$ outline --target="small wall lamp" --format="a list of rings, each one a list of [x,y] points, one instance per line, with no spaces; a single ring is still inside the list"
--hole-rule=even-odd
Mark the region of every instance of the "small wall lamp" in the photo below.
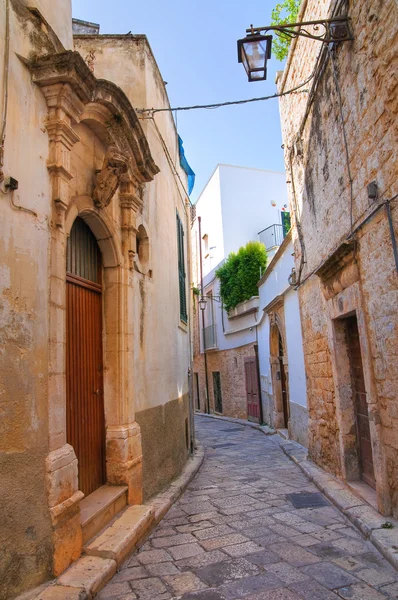
[[[267,35],[268,31],[273,31],[277,35],[286,38],[304,37],[320,41],[324,43],[340,42],[353,40],[349,16],[338,16],[330,19],[287,24],[278,26],[271,26],[254,28],[253,25],[245,31],[248,35],[244,38],[237,41],[238,57],[238,62],[243,64],[247,74],[249,82],[265,80],[267,75],[267,60],[271,58],[272,39],[272,35]]]

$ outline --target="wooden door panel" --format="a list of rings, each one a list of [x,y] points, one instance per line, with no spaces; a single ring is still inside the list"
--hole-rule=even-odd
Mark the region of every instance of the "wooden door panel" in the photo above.
[[[245,376],[246,387],[247,405],[248,419],[260,422],[260,399],[258,385],[258,378],[256,357],[249,357],[244,360]]]
[[[347,319],[347,344],[350,362],[352,386],[352,393],[356,415],[357,433],[357,439],[362,479],[371,487],[375,488],[375,481],[370,429],[367,397],[362,362],[358,329],[356,317],[351,317]]]

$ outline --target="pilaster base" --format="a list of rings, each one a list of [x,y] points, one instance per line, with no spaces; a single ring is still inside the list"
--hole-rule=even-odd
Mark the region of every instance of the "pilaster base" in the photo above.
[[[46,459],[46,479],[49,505],[53,534],[53,571],[55,576],[59,575],[75,560],[80,556],[82,548],[82,533],[80,519],[80,500],[85,496],[78,488],[78,479],[77,460],[72,446],[66,444],[60,448],[49,453]]]
[[[107,463],[107,480],[110,485],[128,485],[128,504],[141,504],[143,499],[142,480],[142,454],[141,433],[139,425],[134,423],[129,425],[115,426],[108,427],[107,432],[107,447],[106,451]]]

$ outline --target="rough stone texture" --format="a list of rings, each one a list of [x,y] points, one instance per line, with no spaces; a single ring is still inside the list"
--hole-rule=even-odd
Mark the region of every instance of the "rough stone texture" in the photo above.
[[[245,380],[244,359],[255,355],[253,344],[247,344],[247,345],[223,351],[208,351],[207,356],[208,378],[210,402],[210,412],[215,412],[213,380],[212,372],[220,371],[221,384],[223,415],[235,418],[243,419],[247,419],[247,398],[245,384]],[[198,351],[194,356],[194,361],[193,365],[194,373],[198,373],[199,379],[200,409],[206,413],[205,398],[205,379],[204,358],[203,354],[199,354],[199,346]],[[194,316],[194,335],[199,336],[198,321],[199,315]]]
[[[343,244],[350,232],[351,210],[354,230],[378,203],[396,194],[396,160],[394,149],[397,137],[397,87],[398,7],[395,0],[370,0],[364,3],[350,0],[346,3],[353,28],[354,41],[341,44],[335,54],[334,65],[340,90],[352,181],[352,203],[350,197],[350,189],[338,96],[331,58],[327,58],[307,120],[303,123],[308,94],[286,95],[280,102],[287,171],[295,186],[296,199],[290,183],[289,187],[295,247],[296,271],[300,270],[302,252],[296,222],[299,215],[304,245],[304,263],[299,291],[307,381],[309,417],[309,448],[312,459],[330,472],[348,479],[354,478],[356,446],[349,419],[350,401],[343,379],[342,346],[337,319],[353,313],[357,315],[369,412],[379,509],[384,513],[398,515],[398,465],[396,459],[398,436],[397,391],[398,387],[397,304],[397,277],[385,207],[355,234],[356,250],[345,263],[338,256],[334,264],[325,262],[337,249],[344,250]],[[299,39],[292,44],[289,65],[279,79],[278,88],[286,90],[305,80],[312,71],[320,47],[311,40]],[[328,16],[337,2],[329,0],[309,0],[299,16],[304,21]],[[368,199],[367,184],[376,179],[380,197],[375,201]],[[391,204],[394,226],[397,232],[396,201]],[[327,267],[318,276],[314,273],[324,263]],[[292,174],[290,170],[290,155],[292,159]]]
[[[314,492],[316,488],[273,440],[249,426],[236,431],[236,424],[198,416],[196,426],[199,437],[206,447],[206,456],[203,466],[184,493],[138,552],[123,565],[120,571],[99,594],[99,600],[123,599],[129,587],[138,597],[153,600],[235,600],[240,597],[249,600],[335,600],[339,597],[363,599],[376,600],[397,598],[398,574],[369,542],[365,541],[336,508],[328,506],[311,509],[296,509],[286,498],[287,493],[304,490]],[[243,557],[230,556],[231,550],[253,544]],[[167,540],[167,545],[160,549],[154,548],[160,540]],[[192,556],[190,549],[193,545],[202,551]],[[185,559],[174,555],[175,551],[186,552]],[[232,504],[237,511],[233,516],[227,515]],[[232,441],[233,446],[222,446],[227,440]],[[181,527],[190,529],[181,533]],[[191,536],[197,540],[191,543]]]
[[[141,428],[143,456],[143,487],[144,501],[165,487],[182,469],[186,461],[189,450],[189,399],[187,394],[181,399],[177,399],[160,406],[141,411],[136,413],[136,419]]]
[[[298,404],[294,402],[290,401],[289,407],[290,411],[289,428],[289,436],[303,446],[308,448],[308,412],[307,408]]]

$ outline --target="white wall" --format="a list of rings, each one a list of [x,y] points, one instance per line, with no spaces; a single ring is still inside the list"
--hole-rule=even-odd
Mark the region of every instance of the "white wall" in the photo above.
[[[288,284],[288,278],[294,265],[293,244],[291,240],[287,245],[282,255],[270,266],[272,270],[267,278],[259,288],[260,304],[260,312],[279,295],[284,295],[284,306],[289,374],[289,381],[290,401],[306,407],[306,384],[301,324],[299,308],[298,293]],[[271,394],[272,388],[269,357],[270,357],[270,349],[269,345],[270,329],[269,319],[267,315],[258,329],[260,374],[263,390]]]
[[[224,246],[225,258],[231,252],[244,245],[249,241],[258,240],[258,232],[274,224],[281,224],[281,210],[288,202],[285,173],[226,165],[219,165],[224,239]],[[271,206],[273,202],[277,203],[275,207]]]
[[[305,407],[307,406],[306,380],[302,339],[302,333],[299,307],[298,292],[292,288],[284,297],[284,307],[289,371],[289,391],[290,401]]]
[[[202,218],[202,237],[207,234],[209,239],[209,257],[206,259],[203,245],[203,274],[207,275],[210,271],[232,252],[237,250],[249,241],[258,240],[258,233],[263,229],[274,224],[281,224],[281,209],[288,204],[285,173],[221,164],[215,170],[196,203],[196,214]],[[273,202],[277,203],[275,207],[271,206]]]

